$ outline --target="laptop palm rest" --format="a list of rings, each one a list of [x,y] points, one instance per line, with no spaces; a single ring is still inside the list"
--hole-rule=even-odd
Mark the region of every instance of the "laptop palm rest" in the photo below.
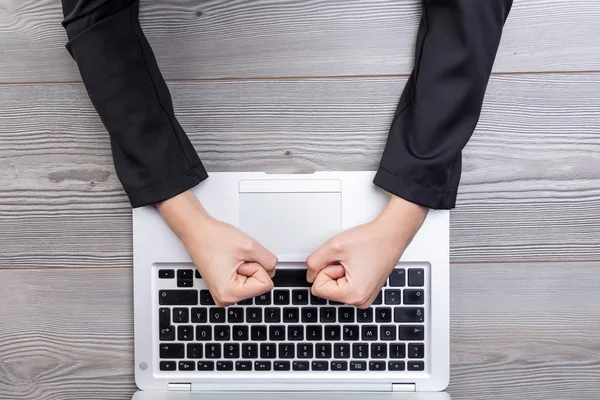
[[[242,180],[239,185],[239,218],[240,228],[278,256],[281,262],[303,262],[309,254],[330,238],[342,230],[342,188],[340,180],[291,180]]]

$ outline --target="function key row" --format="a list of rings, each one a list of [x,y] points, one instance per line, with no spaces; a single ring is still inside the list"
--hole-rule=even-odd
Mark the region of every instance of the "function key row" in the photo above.
[[[301,371],[366,371],[368,366],[368,371],[386,371],[386,366],[388,371],[424,371],[424,363],[421,361],[410,361],[406,363],[403,361],[386,361],[370,361],[367,365],[367,361],[311,361],[241,361],[198,361],[197,363],[193,361],[160,361],[160,371],[195,371],[197,366],[197,371],[253,371]]]

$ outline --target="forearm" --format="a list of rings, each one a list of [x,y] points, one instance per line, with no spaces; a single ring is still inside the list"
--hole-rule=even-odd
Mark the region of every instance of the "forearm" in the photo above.
[[[208,176],[187,136],[175,117],[169,90],[160,72],[152,51],[139,25],[138,16],[139,0],[63,0],[64,23],[69,39],[67,48],[77,63],[84,83],[93,104],[110,135],[114,163],[118,176],[134,207],[152,204],[168,199],[194,186]]]
[[[423,5],[423,16],[418,35],[415,68],[404,90],[392,123],[387,143],[375,181],[378,186],[407,200],[431,208],[449,209],[455,206],[456,196],[461,173],[461,152],[473,133],[479,118],[486,89],[500,40],[503,27],[513,0],[424,0]]]

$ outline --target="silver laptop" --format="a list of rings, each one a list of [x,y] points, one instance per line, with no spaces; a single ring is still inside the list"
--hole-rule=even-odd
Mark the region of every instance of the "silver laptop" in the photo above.
[[[307,175],[277,175],[253,173],[214,173],[193,190],[211,216],[239,227],[275,253],[279,257],[273,291],[226,308],[217,308],[184,248],[153,207],[135,209],[133,215],[135,319],[135,380],[140,390],[133,399],[151,400],[248,398],[275,399],[290,395],[295,399],[331,399],[339,396],[345,399],[447,399],[445,390],[449,379],[449,211],[431,211],[422,228],[404,254],[371,309],[363,310],[312,296],[305,280],[307,256],[333,235],[357,225],[373,220],[387,203],[390,195],[372,185],[374,172],[319,172]]]

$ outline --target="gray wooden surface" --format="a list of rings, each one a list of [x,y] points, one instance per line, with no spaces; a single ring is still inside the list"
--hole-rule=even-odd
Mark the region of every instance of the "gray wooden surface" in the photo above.
[[[452,376],[449,390],[455,399],[511,399],[596,399],[600,390],[600,49],[600,3],[593,0],[516,0],[498,56],[478,131],[465,150],[458,209],[452,213]],[[131,213],[112,168],[107,136],[88,101],[74,65],[65,51],[59,0],[0,0],[0,283],[0,399],[128,399],[133,391],[131,243]],[[178,115],[209,170],[259,170],[297,172],[327,169],[375,169],[396,103],[412,64],[413,42],[420,11],[418,0],[297,1],[149,0],[142,3],[142,22],[171,88]]]

